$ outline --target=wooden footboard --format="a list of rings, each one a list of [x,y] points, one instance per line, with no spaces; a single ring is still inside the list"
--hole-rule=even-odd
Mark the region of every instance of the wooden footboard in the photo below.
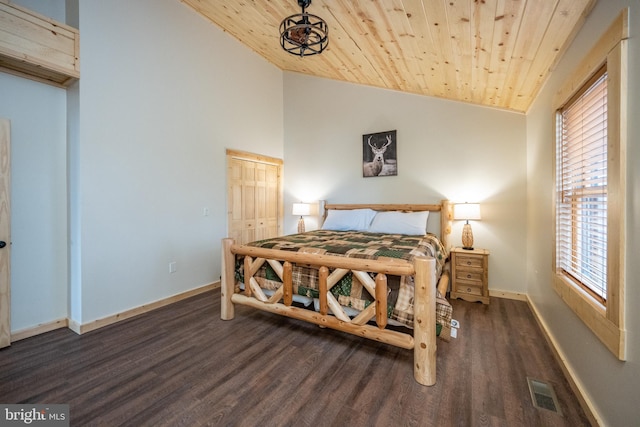
[[[414,377],[418,383],[429,386],[436,383],[436,267],[434,258],[417,257],[411,262],[400,260],[372,260],[290,252],[234,244],[233,239],[227,238],[222,241],[221,319],[226,320],[234,319],[234,304],[241,304],[316,324],[396,346],[414,350]],[[386,275],[415,275],[414,318],[413,335],[384,328],[387,323],[386,298]],[[320,310],[317,312],[292,306],[292,289],[291,266],[296,263],[319,266]],[[377,301],[351,320],[329,290],[349,271],[353,272]],[[269,262],[284,284],[269,298],[262,292],[253,275],[264,262]],[[235,255],[245,255],[245,294],[235,293]],[[375,280],[370,278],[369,272],[376,273]],[[375,318],[376,326],[367,323]]]

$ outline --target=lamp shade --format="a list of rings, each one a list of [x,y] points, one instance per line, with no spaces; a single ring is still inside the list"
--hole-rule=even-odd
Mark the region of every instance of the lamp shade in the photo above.
[[[294,215],[305,216],[310,215],[311,211],[311,205],[308,203],[294,203],[293,205],[292,214]]]
[[[480,204],[476,203],[463,203],[459,204],[454,204],[454,220],[481,220],[480,208]]]

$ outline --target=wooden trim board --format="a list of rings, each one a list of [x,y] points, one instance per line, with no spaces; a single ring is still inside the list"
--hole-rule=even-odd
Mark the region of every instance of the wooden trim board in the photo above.
[[[509,299],[513,300],[526,301],[528,300],[527,294],[508,291],[500,290],[495,290],[489,289],[489,293],[490,297]]]
[[[23,329],[12,333],[11,338],[12,342],[18,341],[58,329],[63,328],[69,327],[69,319],[65,318],[45,323],[40,324],[36,326]]]
[[[11,187],[10,183],[11,177],[11,150],[10,121],[4,118],[0,118],[0,240],[5,242],[6,246],[0,250],[0,348],[6,347],[11,344],[11,240],[11,209],[10,205],[11,201]]]

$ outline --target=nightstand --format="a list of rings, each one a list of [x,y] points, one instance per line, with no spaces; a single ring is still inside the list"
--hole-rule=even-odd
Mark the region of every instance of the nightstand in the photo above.
[[[488,261],[489,251],[484,249],[476,249],[468,250],[458,247],[451,249],[451,260],[452,276],[450,298],[460,298],[465,300],[474,302],[479,301],[488,305],[490,301],[488,289]]]

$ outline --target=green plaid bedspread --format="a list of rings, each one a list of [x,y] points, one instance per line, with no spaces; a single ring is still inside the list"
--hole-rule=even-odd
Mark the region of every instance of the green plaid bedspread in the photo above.
[[[435,258],[437,279],[441,275],[447,256],[445,248],[435,235],[414,236],[347,231],[316,230],[310,232],[285,236],[252,242],[247,245],[264,248],[366,259],[393,258],[410,261],[417,256],[426,256]],[[396,321],[408,327],[413,328],[414,314],[413,310],[414,282],[413,276],[388,276],[388,318]],[[366,308],[374,299],[356,277],[348,274],[330,290],[341,305],[359,310]],[[293,293],[318,299],[318,268],[311,266],[293,265]],[[262,288],[275,290],[282,284],[279,278],[269,265],[265,264],[254,276]],[[438,293],[436,308],[437,325],[450,325],[452,310],[451,305]],[[242,256],[236,260],[236,276],[239,281],[244,281]]]

